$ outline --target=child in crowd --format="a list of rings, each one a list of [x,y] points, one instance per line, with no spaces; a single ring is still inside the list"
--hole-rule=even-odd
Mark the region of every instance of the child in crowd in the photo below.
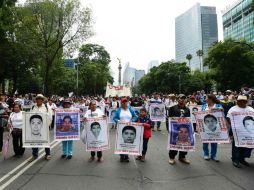
[[[145,161],[145,157],[147,150],[149,138],[151,137],[152,122],[147,114],[147,112],[145,108],[141,108],[143,109],[140,109],[140,114],[137,120],[138,123],[143,123],[144,128],[143,145],[142,156],[140,156],[136,157],[136,160],[141,160],[139,161],[143,162]]]

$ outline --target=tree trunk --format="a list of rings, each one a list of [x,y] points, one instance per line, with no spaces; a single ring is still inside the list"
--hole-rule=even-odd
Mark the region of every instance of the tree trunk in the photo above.
[[[48,85],[49,79],[49,74],[50,68],[52,64],[52,62],[47,59],[46,61],[46,65],[44,78],[43,91],[43,95],[46,96],[48,95],[48,87],[49,83]]]

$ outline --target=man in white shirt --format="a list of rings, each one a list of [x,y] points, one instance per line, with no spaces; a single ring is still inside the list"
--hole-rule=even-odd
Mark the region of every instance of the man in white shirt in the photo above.
[[[36,106],[35,104],[30,112],[45,113],[47,117],[47,122],[49,127],[52,121],[52,110],[46,106],[43,102],[44,102],[45,98],[42,94],[38,94],[36,97]],[[38,148],[32,148],[32,153],[33,157],[30,160],[30,162],[38,158]],[[45,158],[46,160],[50,160],[51,158],[50,152],[50,148],[45,148],[45,154],[46,152]]]
[[[239,168],[241,167],[240,164],[247,166],[250,166],[250,164],[246,161],[245,160],[246,155],[249,154],[250,156],[251,149],[242,147],[236,147],[235,144],[233,136],[232,129],[230,131],[230,135],[232,138],[232,162],[235,167]],[[229,122],[228,123],[230,124],[232,120],[232,113],[237,112],[254,112],[254,110],[252,107],[248,106],[247,105],[248,100],[247,96],[239,95],[237,99],[237,105],[232,107],[228,112],[227,117]]]

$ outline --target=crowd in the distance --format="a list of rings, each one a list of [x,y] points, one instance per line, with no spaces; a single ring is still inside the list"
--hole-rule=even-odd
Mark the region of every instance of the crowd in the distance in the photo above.
[[[249,166],[249,164],[244,158],[249,157],[252,149],[235,147],[233,135],[230,129],[230,114],[235,110],[242,112],[249,111],[253,111],[254,101],[254,90],[244,86],[239,92],[233,92],[229,89],[225,93],[219,92],[211,92],[207,94],[203,91],[198,91],[190,95],[178,94],[170,94],[154,93],[151,95],[135,95],[132,97],[114,97],[92,96],[70,97],[66,97],[54,95],[50,97],[46,98],[42,95],[29,94],[12,96],[0,95],[0,153],[2,153],[3,141],[3,135],[5,128],[12,126],[13,146],[15,157],[21,157],[25,150],[22,146],[22,111],[30,110],[38,112],[45,112],[50,115],[49,120],[51,130],[54,126],[54,111],[58,108],[64,108],[88,106],[89,108],[86,117],[92,116],[95,112],[99,116],[107,116],[110,108],[115,108],[117,109],[111,129],[117,128],[117,121],[133,121],[143,123],[144,129],[143,150],[141,155],[135,159],[145,162],[145,157],[148,147],[148,143],[153,131],[161,131],[161,122],[152,122],[149,117],[148,112],[148,108],[150,104],[164,104],[166,109],[166,118],[173,117],[190,117],[190,113],[189,106],[198,105],[202,105],[202,110],[222,109],[228,121],[229,129],[229,133],[232,138],[232,162],[234,166],[238,168],[242,165]],[[203,143],[203,156],[205,160],[212,160],[218,163],[217,150],[217,143],[211,143],[211,150],[209,153],[209,143]],[[63,153],[61,157],[67,159],[72,159],[72,142],[63,142]],[[169,150],[169,163],[173,166],[176,162],[175,158],[178,153],[176,150]],[[179,155],[179,161],[186,164],[190,164],[190,161],[186,158],[187,152],[179,151]],[[33,157],[31,161],[38,158],[38,148],[33,148],[32,153]],[[45,159],[51,160],[50,148],[45,148]],[[129,155],[120,155],[120,162],[129,162]],[[100,163],[103,159],[101,150],[97,154],[97,158]],[[92,152],[89,161],[94,161],[96,152]],[[140,111],[139,115],[134,111],[136,107],[143,107]],[[106,110],[99,110],[100,105]],[[166,119],[166,126],[168,126],[168,119]]]

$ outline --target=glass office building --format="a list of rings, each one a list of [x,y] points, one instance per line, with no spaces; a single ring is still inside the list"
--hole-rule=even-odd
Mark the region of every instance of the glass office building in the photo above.
[[[252,8],[251,7],[252,0],[240,0],[235,3],[235,4],[228,8],[223,12],[223,25],[224,39],[233,38],[231,39],[238,40],[244,39],[248,42],[254,42],[254,12]]]
[[[199,58],[196,53],[199,50],[203,50],[204,53],[203,58],[206,56],[209,48],[213,43],[218,41],[218,33],[216,7],[200,6],[199,2],[197,4],[181,15],[175,19],[175,35],[176,41],[175,39],[176,61],[179,62],[187,62],[186,57],[187,54],[191,54],[192,58],[190,64],[191,70],[203,70],[203,61],[200,62]]]

